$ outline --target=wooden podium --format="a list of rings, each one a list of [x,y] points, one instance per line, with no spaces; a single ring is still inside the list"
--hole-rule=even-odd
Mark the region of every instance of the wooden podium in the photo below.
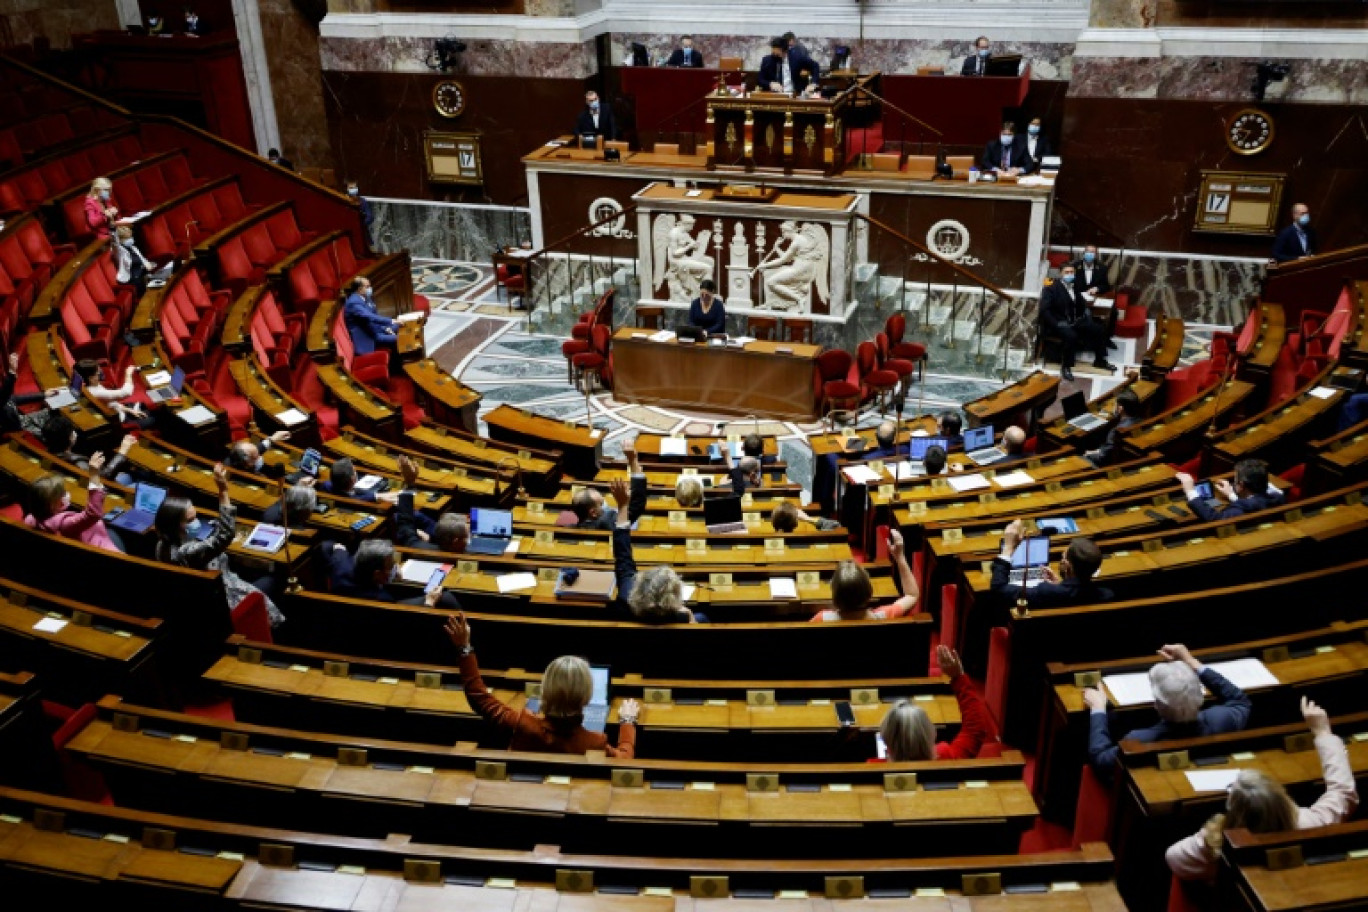
[[[850,87],[833,98],[795,98],[784,94],[758,91],[736,96],[726,93],[710,95],[707,100],[707,112],[712,138],[707,166],[711,170],[767,170],[788,174],[798,171],[834,175],[844,168],[846,131],[845,119],[857,106],[858,87],[878,75],[872,74],[855,81]]]

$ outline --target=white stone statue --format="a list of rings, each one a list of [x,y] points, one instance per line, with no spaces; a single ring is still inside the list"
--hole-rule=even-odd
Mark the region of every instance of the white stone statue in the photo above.
[[[706,254],[712,232],[703,229],[695,238],[693,231],[695,219],[687,213],[676,218],[673,214],[662,214],[656,218],[652,231],[654,254],[654,274],[666,282],[669,290],[669,300],[688,303],[698,296],[701,281],[712,276],[714,269],[714,258]]]
[[[794,221],[786,221],[780,227],[781,237],[773,253],[757,267],[762,272],[764,292],[762,309],[811,312],[811,289],[815,281],[819,299],[829,300],[828,279],[827,273],[830,256],[830,243],[826,229],[818,223],[805,223],[800,229]]]

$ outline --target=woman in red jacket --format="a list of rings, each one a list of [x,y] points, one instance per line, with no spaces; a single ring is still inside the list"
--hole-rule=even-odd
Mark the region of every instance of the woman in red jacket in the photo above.
[[[560,656],[548,665],[542,680],[542,715],[513,709],[492,696],[483,682],[470,641],[470,626],[461,612],[447,620],[445,631],[458,650],[461,681],[470,704],[482,717],[511,733],[510,750],[583,754],[591,750],[604,750],[609,757],[630,758],[634,756],[635,724],[641,708],[637,700],[624,700],[619,710],[619,744],[615,747],[607,743],[606,735],[583,728],[583,711],[592,696],[592,680],[589,666],[583,659],[572,656]]]
[[[986,708],[963,672],[958,655],[946,645],[937,648],[938,665],[943,673],[948,676],[959,705],[961,716],[961,731],[951,743],[936,742],[934,726],[924,710],[909,701],[901,700],[890,709],[881,726],[881,734],[886,745],[888,762],[971,759],[977,756],[990,728]]]

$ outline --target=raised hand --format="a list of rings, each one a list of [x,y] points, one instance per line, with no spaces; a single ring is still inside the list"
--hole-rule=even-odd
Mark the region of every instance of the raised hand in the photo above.
[[[446,633],[454,646],[460,648],[470,645],[471,637],[471,629],[463,612],[458,612],[448,619],[444,627]]]
[[[419,474],[419,469],[417,465],[411,458],[404,454],[400,454],[398,460],[403,486],[406,490],[415,487]]]
[[[214,480],[221,500],[228,501],[229,483],[228,471],[222,463],[216,463],[213,469]]]
[[[1301,712],[1311,731],[1315,735],[1325,734],[1331,731],[1328,715],[1325,710],[1306,697],[1301,697]]]
[[[630,488],[627,479],[621,478],[616,478],[610,484],[611,492],[616,505],[620,511],[626,511],[630,502]]]
[[[633,698],[629,698],[624,700],[619,709],[619,719],[622,724],[635,724],[639,717],[641,708],[639,701]]]
[[[962,663],[956,651],[948,646],[942,644],[937,647],[937,664],[943,674],[952,679],[963,673]]]
[[[1197,668],[1200,664],[1192,655],[1186,646],[1182,644],[1163,645],[1158,651],[1167,661],[1181,661],[1193,668]]]

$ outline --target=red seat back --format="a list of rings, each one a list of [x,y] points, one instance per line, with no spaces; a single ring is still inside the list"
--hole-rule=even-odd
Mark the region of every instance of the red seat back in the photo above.
[[[248,281],[252,273],[252,264],[244,248],[240,238],[233,238],[218,247],[217,254],[221,275],[230,280]]]
[[[173,195],[170,188],[163,177],[159,166],[142,167],[135,173],[136,181],[145,201],[153,205],[166,201]]]
[[[271,216],[267,221],[266,228],[275,247],[282,251],[291,251],[301,246],[303,239],[296,222],[293,210],[288,209]]]
[[[274,263],[280,257],[277,249],[264,225],[259,223],[251,226],[241,234],[242,244],[251,263],[260,267],[265,267]]]

